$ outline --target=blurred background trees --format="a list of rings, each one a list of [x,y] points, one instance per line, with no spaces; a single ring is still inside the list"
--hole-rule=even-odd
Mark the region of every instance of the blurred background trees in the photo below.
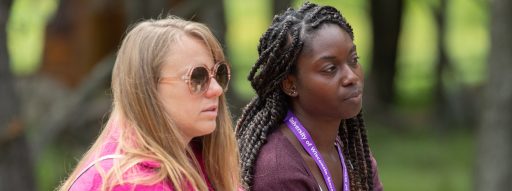
[[[487,190],[491,191],[508,190],[512,190],[512,162],[510,162],[512,157],[512,114],[512,75],[509,74],[512,72],[512,23],[510,19],[512,18],[512,2],[505,0],[495,0],[491,5],[491,44],[488,62],[488,82],[486,85],[484,93],[482,119],[478,131],[478,141],[476,177],[475,186],[476,190]]]
[[[8,53],[7,40],[7,33],[6,28],[10,13],[10,8],[12,5],[12,0],[0,1],[0,28],[5,29],[0,31],[0,107],[1,105],[0,121],[0,190],[33,190],[36,188],[33,174],[33,163],[25,131],[26,127],[23,123],[19,106],[20,104],[14,85],[15,77],[11,74],[10,65],[10,57]]]
[[[395,78],[397,71],[397,57],[399,37],[401,28],[404,3],[404,0],[392,0],[386,1],[370,0],[370,13],[373,37],[372,44],[372,55],[370,71],[368,75],[371,83],[368,83],[366,96],[368,101],[368,105],[369,109],[380,109],[375,111],[375,113],[387,112],[394,103],[395,97]]]
[[[338,7],[353,27],[360,60],[366,73],[365,113],[372,149],[379,163],[380,176],[387,190],[471,190],[512,190],[512,163],[507,162],[511,155],[512,80],[509,75],[512,49],[510,13],[511,4],[506,0],[391,0],[387,1],[371,0],[337,1],[331,0],[317,0],[312,2]],[[256,47],[260,36],[269,25],[273,16],[291,6],[296,8],[302,4],[301,0],[275,0],[253,1],[225,0],[112,0],[108,1],[92,0],[2,0],[0,4],[0,158],[0,190],[53,190],[73,168],[76,162],[98,134],[111,107],[109,84],[111,71],[118,47],[128,27],[143,19],[163,17],[170,14],[205,23],[209,26],[221,42],[233,68],[233,79],[228,96],[232,113],[236,119],[242,108],[254,94],[246,78],[257,57]]]

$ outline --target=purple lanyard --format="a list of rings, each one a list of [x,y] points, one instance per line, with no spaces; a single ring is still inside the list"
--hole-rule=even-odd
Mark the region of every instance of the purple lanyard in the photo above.
[[[333,182],[329,171],[321,155],[317,149],[310,135],[297,118],[291,111],[288,111],[286,118],[284,120],[288,127],[294,134],[298,140],[299,140],[303,147],[309,154],[314,160],[318,167],[322,173],[325,183],[329,191],[336,191],[335,187]],[[349,184],[349,178],[346,165],[344,159],[343,155],[340,148],[338,144],[336,144],[339,156],[342,163],[343,175],[343,191],[350,191]]]

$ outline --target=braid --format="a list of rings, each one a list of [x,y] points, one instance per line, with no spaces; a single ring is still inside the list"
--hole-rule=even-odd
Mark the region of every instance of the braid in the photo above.
[[[359,120],[357,124],[358,124],[356,132],[356,141],[357,139],[356,151],[358,154],[358,163],[359,167],[358,168],[359,180],[360,178],[359,183],[361,183],[361,189],[364,190],[368,190],[367,181],[368,183],[367,177],[367,173],[366,168],[367,170],[366,159],[365,161],[366,158],[363,147],[362,142],[361,130],[361,126],[359,124]],[[357,118],[356,116],[356,120],[357,122]]]
[[[350,182],[351,190],[373,190],[373,170],[369,148],[367,138],[365,127],[361,111],[356,117],[344,120],[340,126],[338,134],[344,146],[343,151],[348,164],[348,171],[350,178]]]
[[[241,151],[242,179],[244,182],[249,183],[252,179],[251,175],[253,170],[252,167],[255,162],[256,158],[261,146],[263,145],[269,132],[271,131],[281,124],[286,114],[287,103],[284,94],[281,92],[276,92],[262,102],[256,101],[260,99],[258,98],[254,101],[254,105],[249,104],[243,114],[248,114],[239,121],[237,125],[237,136]],[[244,126],[239,124],[243,121],[241,120],[248,122],[248,125]],[[264,103],[264,105],[260,105],[261,109],[258,109],[258,103]],[[241,128],[245,126],[245,129]]]
[[[365,173],[366,175],[365,167],[366,163],[362,161],[364,161],[364,154],[363,152],[361,139],[360,132],[360,127],[359,122],[355,116],[355,118],[351,118],[351,119],[354,123],[354,125],[351,129],[353,142],[353,148],[352,148],[356,154],[355,158],[355,162],[357,167],[355,170],[358,171],[355,173],[356,177],[357,184],[358,190],[367,190],[363,187],[367,184],[362,184],[367,182],[364,178]]]
[[[359,142],[357,138],[357,122],[354,118],[350,118],[345,120],[347,130],[348,134],[347,139],[348,143],[347,150],[348,148],[349,157],[348,157],[350,162],[351,162],[353,168],[352,171],[349,171],[351,176],[350,179],[351,188],[355,190],[360,190],[361,184],[359,171],[358,169],[360,168],[358,152],[357,151],[357,146]]]
[[[279,16],[275,17],[271,26],[260,39],[260,43],[258,47],[259,58],[249,74],[248,78],[257,94],[256,98],[247,105],[243,112],[242,116],[237,123],[237,127],[236,134],[240,149],[241,159],[242,179],[246,185],[250,185],[252,181],[253,167],[259,151],[266,140],[267,135],[281,124],[286,114],[288,107],[286,97],[280,88],[280,83],[284,78],[292,69],[292,64],[302,48],[303,43],[300,39],[299,32],[295,26],[299,21],[293,17],[287,17],[294,14],[293,9],[288,9],[283,16]],[[293,42],[288,42],[290,38]]]
[[[348,133],[347,129],[346,120],[345,120],[341,122],[338,132],[338,135],[343,143],[342,152],[346,161],[347,167],[347,169],[349,176],[350,177],[353,177],[353,166],[351,162],[351,156],[349,152],[349,148]],[[350,187],[353,188],[352,179],[352,178],[350,180]]]
[[[362,112],[360,112],[357,116],[360,126],[361,139],[363,146],[364,150],[364,154],[366,163],[366,173],[368,181],[367,182],[368,190],[373,190],[373,169],[371,157],[366,133],[366,129],[364,123],[362,115]]]
[[[281,84],[285,76],[296,73],[296,60],[303,49],[304,43],[311,33],[324,24],[329,23],[337,25],[347,32],[353,41],[354,37],[352,28],[338,10],[329,6],[320,6],[310,3],[305,3],[298,11],[289,8],[282,14],[274,17],[271,25],[259,40],[258,51],[259,57],[249,73],[248,78],[257,95],[244,109],[242,114],[236,125],[236,135],[239,143],[242,175],[242,179],[247,186],[251,186],[254,165],[261,147],[265,142],[268,135],[282,124],[288,110],[288,97],[281,89]],[[354,190],[370,190],[372,186],[369,180],[371,173],[371,163],[368,163],[369,151],[361,118],[352,118],[343,121],[340,125],[339,135],[344,146],[343,152],[349,165],[350,187]]]
[[[343,149],[342,151],[344,155],[348,160],[349,155],[348,150],[348,134],[346,126],[346,122],[344,121],[342,121],[339,128],[338,135],[340,138],[343,144]]]

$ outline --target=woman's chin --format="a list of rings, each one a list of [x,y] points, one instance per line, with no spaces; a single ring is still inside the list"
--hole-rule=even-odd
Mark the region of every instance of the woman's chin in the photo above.
[[[200,128],[198,133],[202,135],[198,135],[201,136],[202,136],[210,134],[214,132],[216,128],[216,122],[212,123],[214,124],[206,124],[202,127]]]
[[[362,108],[361,106],[354,108],[349,111],[345,111],[345,113],[343,115],[343,119],[347,119],[356,117],[360,112]]]

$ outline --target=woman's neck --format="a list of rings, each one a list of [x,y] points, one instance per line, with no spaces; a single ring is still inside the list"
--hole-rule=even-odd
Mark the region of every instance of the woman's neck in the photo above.
[[[336,148],[333,146],[338,135],[338,131],[340,123],[342,119],[340,118],[331,118],[324,116],[316,115],[306,112],[301,109],[296,107],[296,108],[293,112],[300,122],[308,132],[313,140],[317,148],[321,152],[325,152],[327,153]]]

